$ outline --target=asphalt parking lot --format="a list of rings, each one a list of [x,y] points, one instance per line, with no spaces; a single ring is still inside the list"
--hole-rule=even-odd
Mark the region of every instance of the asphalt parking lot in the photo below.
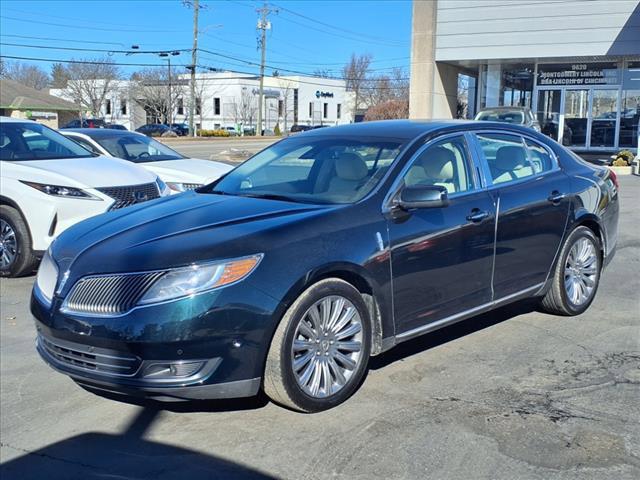
[[[183,138],[173,139],[162,139],[162,141],[172,148],[185,156],[189,157],[220,161],[232,164],[237,164],[271,144],[281,139],[280,137],[269,137],[257,138],[253,137],[243,138],[233,138],[226,138],[197,139],[193,140]]]
[[[177,404],[130,404],[98,397],[79,388],[66,377],[52,371],[38,357],[34,348],[34,331],[28,308],[32,277],[0,280],[0,477],[4,479],[83,479],[126,478],[145,479],[278,478],[301,479],[635,479],[640,478],[640,296],[640,177],[620,177],[622,212],[617,255],[604,275],[595,303],[580,317],[564,318],[538,313],[530,302],[519,303],[472,319],[402,345],[372,360],[369,377],[351,400],[332,410],[311,416],[282,409],[263,398],[217,402]]]

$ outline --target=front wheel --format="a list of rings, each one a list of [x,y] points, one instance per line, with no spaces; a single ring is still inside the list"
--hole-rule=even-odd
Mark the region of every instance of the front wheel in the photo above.
[[[586,227],[580,226],[571,232],[563,246],[555,269],[551,287],[541,301],[541,306],[544,311],[558,315],[572,316],[581,314],[589,307],[595,297],[599,283],[602,259],[600,243],[593,231]]]
[[[284,315],[274,335],[267,358],[264,379],[264,391],[275,402],[296,410],[306,412],[315,412],[331,408],[343,402],[355,392],[366,374],[371,342],[371,327],[367,307],[358,290],[343,280],[333,278],[320,281],[301,294]]]
[[[0,205],[0,276],[5,277],[17,277],[32,272],[37,263],[37,258],[32,250],[30,237],[28,228],[18,210],[8,205]]]

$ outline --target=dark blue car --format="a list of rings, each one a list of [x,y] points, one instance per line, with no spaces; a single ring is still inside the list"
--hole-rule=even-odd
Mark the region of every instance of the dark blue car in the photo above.
[[[88,389],[171,400],[253,396],[262,388],[277,403],[309,413],[333,407],[351,396],[365,376],[369,357],[385,352],[398,343],[528,296],[538,298],[542,309],[557,315],[576,315],[585,311],[594,299],[602,270],[615,253],[618,217],[618,187],[613,172],[589,164],[540,133],[518,126],[486,122],[427,122],[395,121],[366,123],[315,130],[292,136],[268,147],[214,183],[197,190],[144,203],[89,219],[63,232],[43,258],[30,305],[36,319],[38,352],[47,363]]]

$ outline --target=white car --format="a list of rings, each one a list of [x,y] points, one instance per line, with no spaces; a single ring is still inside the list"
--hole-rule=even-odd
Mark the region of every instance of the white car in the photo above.
[[[97,156],[54,130],[33,121],[0,117],[0,276],[18,276],[32,271],[38,260],[56,236],[77,222],[102,213],[169,194],[169,189],[154,173],[124,160]]]
[[[173,193],[178,193],[196,188],[212,182],[232,169],[230,165],[224,163],[200,159],[188,158],[157,141],[140,133],[120,130],[104,129],[63,129],[60,133],[74,140],[97,154],[119,158],[130,161],[150,170],[159,176],[167,185]]]

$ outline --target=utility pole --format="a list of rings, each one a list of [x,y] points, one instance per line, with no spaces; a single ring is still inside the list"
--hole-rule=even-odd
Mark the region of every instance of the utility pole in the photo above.
[[[189,127],[189,136],[196,136],[194,121],[195,114],[196,92],[195,84],[196,80],[197,49],[198,47],[198,24],[199,0],[193,0],[194,19],[193,30],[193,37],[192,60],[190,68],[191,72],[190,85],[190,97],[191,99],[190,104]]]
[[[266,54],[266,31],[271,28],[271,24],[267,18],[270,13],[277,13],[277,9],[270,9],[267,2],[264,2],[263,7],[256,10],[260,15],[260,19],[258,20],[257,29],[260,30],[260,36],[258,41],[261,49],[260,78],[259,87],[258,112],[258,117],[256,133],[258,136],[262,136],[263,103],[264,95],[264,73]]]

